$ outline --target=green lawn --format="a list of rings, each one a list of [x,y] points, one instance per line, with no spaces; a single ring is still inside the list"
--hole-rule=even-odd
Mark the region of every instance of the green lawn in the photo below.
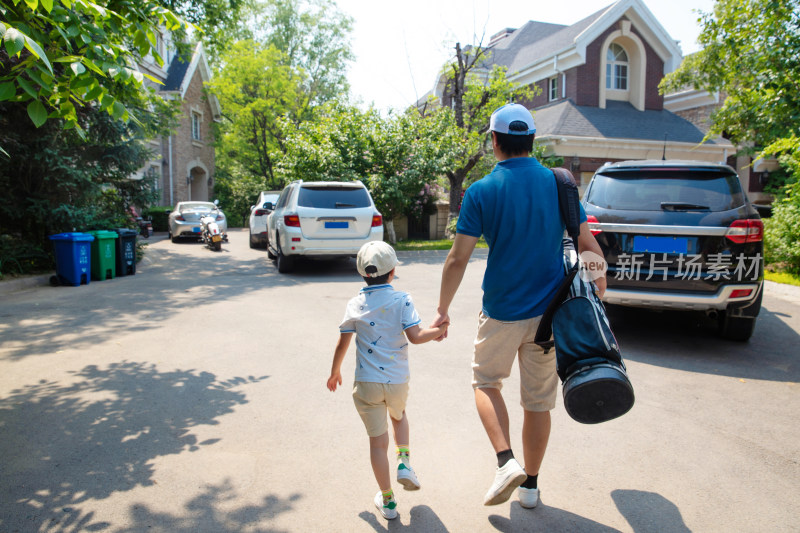
[[[427,250],[449,250],[452,246],[452,241],[448,239],[443,239],[441,240],[416,240],[398,241],[394,246],[395,250],[400,251]],[[484,240],[480,239],[475,248],[488,248],[488,246]]]
[[[787,284],[791,285],[800,286],[800,276],[793,274],[785,272],[773,272],[765,271],[764,275],[767,280],[779,283]]]

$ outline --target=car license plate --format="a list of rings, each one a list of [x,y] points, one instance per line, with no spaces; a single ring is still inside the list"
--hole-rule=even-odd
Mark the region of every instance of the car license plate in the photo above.
[[[212,242],[217,243],[215,242],[219,242],[222,240],[222,236],[220,235],[212,235],[211,238]]]
[[[330,229],[345,229],[349,227],[349,223],[346,221],[326,221],[325,224],[325,228]]]
[[[659,253],[676,254],[684,254],[688,253],[688,238],[682,237],[640,236],[634,236],[633,243],[633,252]]]
[[[199,233],[201,232],[201,228],[199,227],[193,227],[192,230],[193,233]]]

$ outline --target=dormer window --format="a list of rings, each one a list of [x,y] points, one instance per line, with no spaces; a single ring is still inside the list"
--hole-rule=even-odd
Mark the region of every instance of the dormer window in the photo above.
[[[606,88],[616,90],[628,91],[628,56],[624,49],[619,44],[613,43],[609,47],[607,52],[606,73]]]

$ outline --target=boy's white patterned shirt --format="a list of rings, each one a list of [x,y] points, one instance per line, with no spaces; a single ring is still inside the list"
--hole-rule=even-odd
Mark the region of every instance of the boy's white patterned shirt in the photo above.
[[[359,294],[348,302],[344,317],[339,327],[341,333],[354,332],[356,337],[357,361],[355,375],[355,381],[386,383],[405,383],[409,381],[408,342],[404,332],[407,328],[417,325],[421,322],[409,294],[394,290],[390,284],[364,287]]]

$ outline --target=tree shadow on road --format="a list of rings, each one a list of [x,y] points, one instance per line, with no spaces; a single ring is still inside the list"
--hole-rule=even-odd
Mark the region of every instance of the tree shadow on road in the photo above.
[[[235,501],[238,496],[228,481],[220,486],[209,485],[205,486],[202,493],[193,498],[184,506],[185,514],[179,515],[151,510],[145,505],[134,505],[130,510],[130,526],[115,531],[119,533],[134,533],[151,530],[173,533],[236,533],[246,530],[255,533],[279,533],[283,531],[263,525],[281,513],[292,511],[293,503],[299,499],[301,495],[295,494],[283,499],[277,496],[265,496],[259,505],[246,505],[230,510],[221,508],[226,506],[226,502]]]
[[[61,531],[103,530],[112,524],[95,521],[93,514],[82,509],[93,501],[105,499],[114,493],[155,484],[153,460],[159,457],[197,451],[221,440],[212,438],[199,442],[191,428],[204,425],[217,425],[220,418],[248,401],[238,387],[264,381],[268,376],[239,377],[224,381],[209,373],[190,370],[160,371],[152,363],[122,362],[103,368],[92,365],[74,373],[74,382],[64,384],[45,380],[18,388],[0,400],[0,527],[2,531],[24,531],[57,529]]]
[[[611,495],[620,512],[626,519],[635,533],[690,533],[690,529],[686,525],[678,508],[675,504],[657,493],[635,490],[614,490]]]
[[[779,312],[771,310],[764,305],[759,315],[754,333],[749,342],[739,342],[722,339],[717,333],[717,322],[700,312],[658,311],[618,306],[608,306],[608,316],[622,352],[623,358],[651,365],[693,372],[772,381],[791,382],[800,382],[800,363],[794,355],[800,340],[800,334],[785,322]]]

